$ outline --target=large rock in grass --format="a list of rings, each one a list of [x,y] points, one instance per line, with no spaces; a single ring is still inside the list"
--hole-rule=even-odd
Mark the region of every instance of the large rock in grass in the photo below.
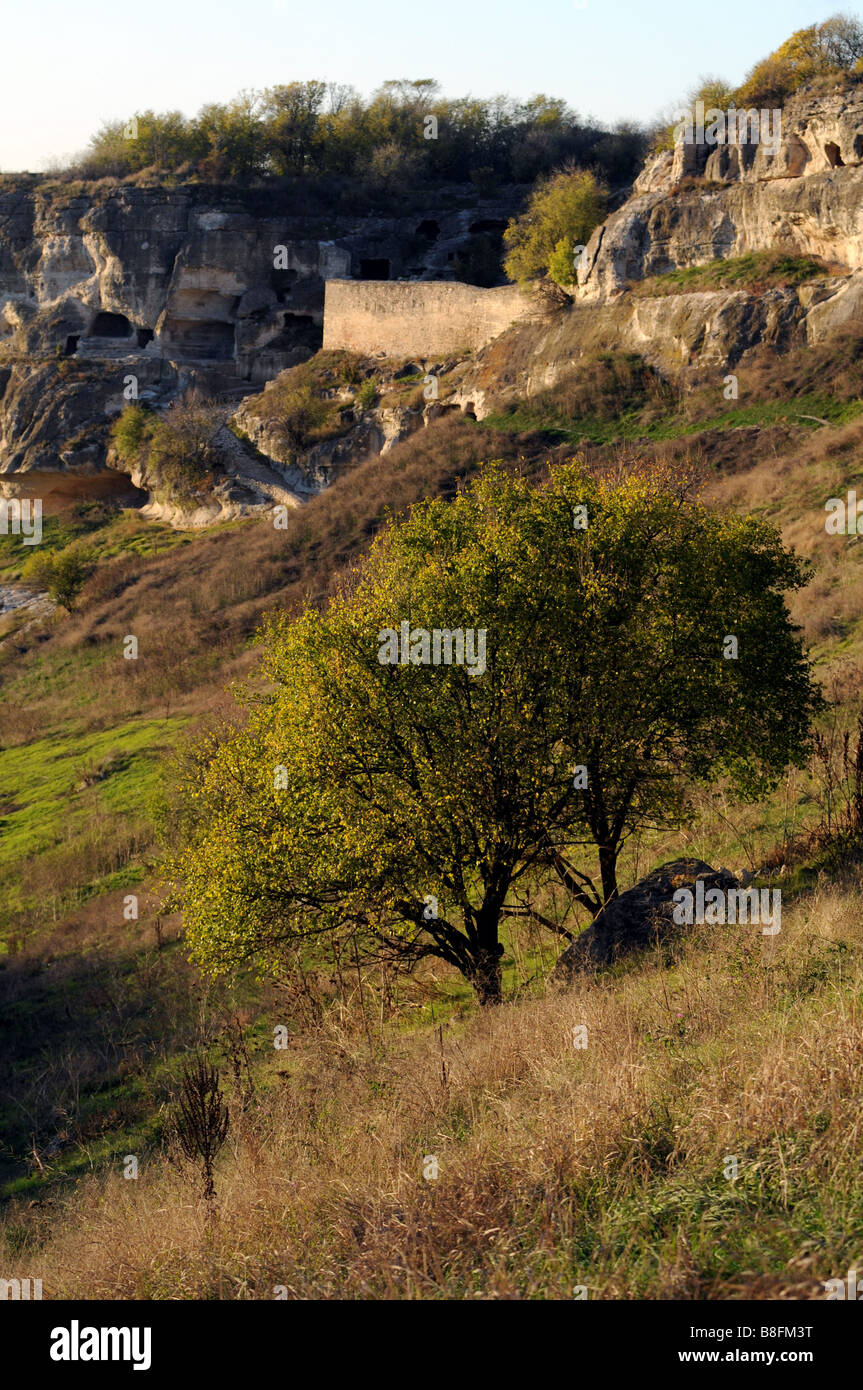
[[[714,888],[725,890],[739,887],[738,880],[726,869],[715,870],[699,859],[681,858],[662,865],[607,906],[589,927],[567,948],[556,964],[552,978],[564,982],[583,970],[609,964],[633,951],[665,940],[682,930],[673,920],[674,906],[673,895],[678,889],[687,888],[694,893],[697,881],[702,879],[705,893]]]

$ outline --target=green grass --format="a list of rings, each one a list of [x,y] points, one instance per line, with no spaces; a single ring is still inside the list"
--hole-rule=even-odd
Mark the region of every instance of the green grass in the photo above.
[[[863,414],[863,400],[841,402],[825,395],[806,395],[795,399],[763,402],[747,406],[736,405],[705,420],[687,421],[678,411],[669,411],[657,417],[646,419],[642,407],[621,413],[614,420],[601,420],[592,416],[569,421],[558,411],[520,404],[512,410],[495,412],[483,417],[482,426],[514,432],[542,431],[559,443],[577,444],[585,439],[596,445],[640,439],[670,440],[699,434],[714,430],[729,430],[750,426],[768,426],[784,421],[813,429],[818,428],[818,420],[806,418],[815,416],[833,425],[843,424]]]
[[[20,536],[9,534],[0,536],[0,582],[14,582],[20,578],[22,567],[36,553],[57,554],[73,543],[83,543],[91,552],[96,563],[112,560],[123,554],[148,557],[190,542],[191,534],[176,530],[162,523],[148,521],[133,509],[114,511],[98,502],[78,504],[70,510],[42,518],[42,538],[38,546],[24,544]]]
[[[161,761],[185,721],[177,718],[132,721],[116,728],[69,737],[51,737],[0,751],[0,881],[8,912],[25,911],[37,891],[28,882],[28,867],[41,857],[58,851],[74,858],[75,845],[85,846],[97,821],[129,828],[146,825],[147,806],[159,783]],[[86,883],[68,881],[67,890],[76,900],[136,881],[142,872],[140,867],[124,863]]]
[[[108,770],[105,780],[95,783],[100,806],[114,814],[124,814],[140,807],[155,785],[159,761],[184,721],[176,719],[151,719],[79,736],[73,739],[51,738],[0,751],[0,806],[6,808],[0,821],[0,870],[11,867],[25,854],[39,853],[57,842],[59,830],[75,822],[80,795],[76,788],[87,767],[103,764]]]
[[[829,273],[825,264],[814,257],[783,255],[773,251],[750,253],[740,257],[716,260],[703,265],[677,269],[666,274],[645,279],[630,285],[631,292],[638,297],[656,297],[684,293],[725,289],[747,289],[778,286],[796,286]]]

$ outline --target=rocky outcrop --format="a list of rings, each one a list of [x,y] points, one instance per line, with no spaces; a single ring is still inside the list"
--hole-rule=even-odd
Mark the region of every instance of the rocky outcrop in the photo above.
[[[164,189],[119,185],[81,192],[36,181],[0,188],[0,492],[122,491],[178,522],[183,513],[151,477],[135,474],[124,482],[108,441],[111,422],[130,396],[164,409],[194,384],[219,399],[238,436],[209,498],[194,510],[193,525],[281,500],[290,505],[328,486],[342,469],[388,447],[446,411],[462,409],[480,419],[512,396],[524,397],[552,386],[581,359],[606,351],[636,352],[666,377],[732,370],[754,349],[822,341],[858,322],[863,308],[863,84],[851,84],[829,95],[802,92],[781,112],[782,134],[776,144],[682,144],[649,160],[632,194],[591,237],[570,308],[542,315],[512,287],[485,289],[454,282],[469,267],[469,246],[499,236],[517,200],[513,192],[480,206],[465,194],[439,200],[439,206],[390,216],[294,215],[286,194],[187,187]],[[312,355],[323,342],[326,285],[332,316],[326,343],[386,359],[409,357],[421,378],[436,373],[435,356],[465,349],[465,358],[449,376],[446,399],[346,410],[341,426],[289,449],[278,419],[262,405],[260,388]],[[774,250],[820,257],[825,273],[798,286],[654,294],[649,277],[747,253]]]
[[[269,397],[284,385],[281,376],[266,384],[263,392],[243,400],[231,419],[231,427],[246,441],[283,477],[299,498],[314,495],[330,485],[342,470],[371,456],[382,454],[438,417],[447,406],[434,400],[428,402],[411,400],[417,394],[415,385],[401,391],[404,404],[398,401],[398,387],[406,372],[414,378],[422,372],[414,363],[400,370],[366,360],[365,370],[374,373],[382,399],[378,404],[364,408],[358,404],[355,388],[321,385],[321,393],[336,408],[341,407],[341,428],[332,437],[299,445],[287,439],[278,411],[273,410]],[[453,367],[453,362],[438,364],[432,361],[428,366],[439,370]],[[396,391],[395,404],[391,392]]]
[[[210,189],[198,185],[165,189],[120,185],[77,193],[56,185],[0,188],[0,347],[27,356],[60,354],[106,360],[134,355],[200,365],[227,364],[242,380],[261,383],[321,347],[325,283],[334,276],[368,279],[451,279],[477,238],[499,237],[522,193],[517,189],[478,205],[475,195],[444,193],[448,209],[407,211],[394,216],[295,216],[289,194],[262,190]]]
[[[292,487],[297,497],[313,496],[327,487],[344,467],[385,451],[386,438],[374,411],[368,412],[342,434],[301,448],[291,447],[272,418],[258,414],[258,397],[251,397],[241,405],[230,422],[254,445],[256,450]]]
[[[703,292],[651,298],[626,295],[604,304],[575,304],[569,311],[516,331],[517,337],[492,344],[466,368],[452,402],[471,409],[479,420],[511,399],[522,399],[553,386],[581,360],[608,351],[636,352],[666,377],[678,377],[688,369],[715,370],[718,383],[724,370],[733,368],[749,350],[764,343],[780,350],[802,340],[817,293],[807,286],[796,289],[772,289],[756,297],[744,291]],[[826,303],[834,297],[828,284],[818,288]]]
[[[25,179],[0,186],[0,494],[44,497],[107,494],[124,501],[149,501],[152,514],[199,524],[279,499],[287,502],[325,487],[346,460],[379,451],[413,427],[413,420],[391,420],[380,412],[340,439],[309,450],[302,463],[282,462],[270,442],[260,455],[238,444],[215,491],[191,516],[160,492],[158,480],[135,474],[123,478],[109,440],[110,423],[131,399],[164,409],[193,386],[223,402],[225,421],[241,398],[316,352],[322,344],[325,284],[334,276],[451,280],[470,266],[472,254],[482,263],[525,191],[514,188],[481,202],[473,189],[444,190],[442,207],[411,209],[410,201],[394,215],[339,213],[322,205],[296,216],[289,191],[91,185],[86,191]]]
[[[157,466],[121,463],[114,448],[109,446],[107,458],[108,468],[119,470],[116,476],[129,479],[143,500],[142,513],[150,519],[162,521],[182,529],[199,529],[221,521],[235,520],[276,507],[295,508],[302,504],[302,490],[297,487],[297,479],[254,452],[222,424],[215,430],[212,441],[212,455],[219,460],[212,478],[208,479],[205,487],[193,489],[188,495],[180,496],[175,489],[166,486]]]
[[[863,268],[863,86],[824,96],[797,95],[781,112],[781,139],[776,147],[764,142],[745,145],[684,143],[649,160],[634,189],[634,196],[593,233],[578,273],[579,300],[604,301],[623,291],[628,283],[676,269],[765,249],[818,256],[850,271]]]
[[[673,894],[680,889],[688,889],[694,894],[697,881],[702,879],[705,892],[715,888],[723,890],[738,888],[738,880],[726,869],[716,870],[698,859],[678,859],[665,864],[649,874],[635,886],[608,904],[594,921],[563,953],[556,964],[552,978],[563,984],[583,970],[607,965],[635,951],[667,940],[680,933],[681,929],[673,920],[674,907]]]

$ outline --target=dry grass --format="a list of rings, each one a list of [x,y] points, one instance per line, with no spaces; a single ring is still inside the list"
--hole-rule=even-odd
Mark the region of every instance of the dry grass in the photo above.
[[[318,1027],[293,1036],[291,1050],[258,1061],[258,1096],[244,1117],[234,1106],[234,1123],[217,1174],[219,1217],[210,1223],[195,1193],[156,1155],[135,1184],[116,1175],[88,1178],[56,1206],[9,1213],[4,1268],[42,1278],[49,1298],[271,1298],[279,1285],[293,1297],[569,1298],[579,1283],[594,1297],[709,1298],[769,1290],[769,1296],[809,1297],[859,1253],[863,1040],[863,898],[857,888],[820,890],[786,911],[778,939],[731,926],[680,947],[661,971],[652,956],[622,971],[452,1025],[405,1036],[394,1027],[330,1011]],[[434,1154],[440,1163],[437,1181],[422,1178],[423,1158]],[[574,1050],[572,1028],[587,1025],[588,1049]],[[729,1154],[739,1161],[736,1181],[722,1175]]]
[[[199,714],[222,702],[224,687],[249,670],[254,658],[248,643],[268,608],[296,612],[305,603],[323,602],[346,567],[356,560],[389,514],[400,514],[428,495],[449,495],[483,458],[500,457],[516,462],[526,452],[537,468],[549,453],[538,440],[527,450],[522,442],[450,417],[434,424],[384,455],[357,466],[294,515],[289,531],[275,530],[271,516],[219,528],[185,545],[146,559],[125,555],[99,568],[82,592],[78,612],[33,626],[0,646],[0,742],[6,747],[28,742],[68,723],[104,728],[134,714]],[[139,660],[123,660],[123,637],[138,636]]]

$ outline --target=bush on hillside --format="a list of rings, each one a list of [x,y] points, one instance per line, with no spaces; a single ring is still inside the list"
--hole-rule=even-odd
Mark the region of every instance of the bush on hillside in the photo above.
[[[22,580],[47,590],[51,598],[70,612],[75,610],[79,594],[95,566],[90,551],[84,547],[73,544],[58,552],[36,553],[22,567]]]
[[[586,245],[594,229],[604,218],[608,194],[591,172],[568,167],[541,183],[534,192],[525,212],[510,222],[503,237],[507,251],[503,266],[510,279],[524,285],[546,274],[561,285],[573,284],[575,278],[574,252],[577,245]]]
[[[158,413],[136,404],[127,406],[112,427],[111,436],[119,457],[130,466],[137,466],[146,475],[150,486],[181,502],[190,502],[210,489],[213,476],[224,464],[224,454],[216,439],[222,422],[220,413],[214,405],[192,390],[166,411]]]

